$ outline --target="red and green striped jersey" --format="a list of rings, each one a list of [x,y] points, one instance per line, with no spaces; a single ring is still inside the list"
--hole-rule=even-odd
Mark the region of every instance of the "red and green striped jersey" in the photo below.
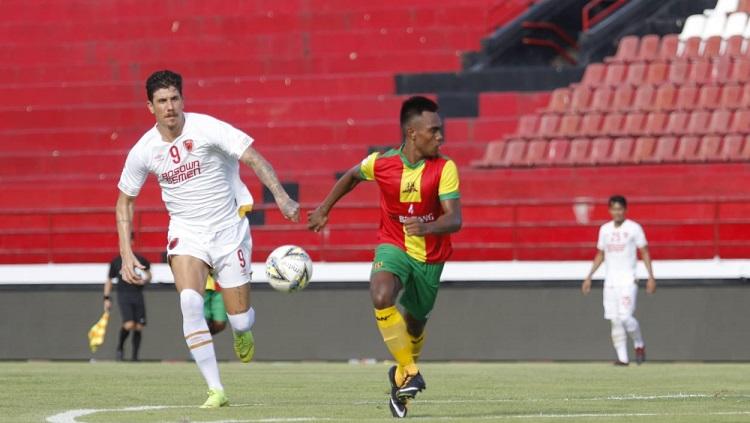
[[[381,214],[379,234],[379,242],[391,244],[400,248],[413,258],[421,262],[432,263],[441,263],[446,261],[453,252],[449,234],[438,235],[412,236],[406,235],[403,223],[407,218],[416,217],[425,222],[435,221],[444,212],[439,201],[459,198],[459,180],[456,166],[453,161],[443,156],[424,160],[414,164],[408,162],[401,149],[393,149],[385,153],[373,153],[360,163],[360,177],[367,181],[376,181],[380,189],[381,205]]]

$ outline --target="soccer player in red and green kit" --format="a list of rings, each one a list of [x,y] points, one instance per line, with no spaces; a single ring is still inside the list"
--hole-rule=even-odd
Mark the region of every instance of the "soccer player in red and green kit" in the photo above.
[[[388,371],[392,388],[389,406],[394,417],[405,417],[407,400],[413,399],[426,386],[416,363],[425,339],[424,327],[437,296],[442,269],[452,250],[449,234],[458,231],[462,224],[458,174],[455,162],[439,154],[439,149],[444,140],[442,123],[436,103],[424,97],[411,97],[402,104],[400,118],[403,140],[400,147],[384,153],[374,153],[345,173],[337,182],[318,208],[308,214],[309,228],[317,232],[326,225],[329,213],[337,201],[363,181],[376,181],[380,189],[381,211],[379,238],[370,279],[370,290],[377,325],[390,352],[398,364]],[[403,293],[399,301],[405,312],[401,313],[396,307],[396,298],[403,288]]]

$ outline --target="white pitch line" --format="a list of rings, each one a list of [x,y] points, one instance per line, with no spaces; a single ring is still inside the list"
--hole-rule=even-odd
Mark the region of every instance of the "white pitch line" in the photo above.
[[[198,423],[285,423],[298,422],[321,421],[329,421],[335,419],[329,418],[303,417],[293,417],[291,418],[270,418],[248,419],[240,419],[242,420],[234,419],[227,420],[209,421],[202,421]]]
[[[158,406],[136,406],[119,408],[99,409],[81,409],[69,410],[46,418],[47,423],[80,423],[77,418],[97,413],[106,412],[125,412],[142,411],[157,410],[181,408],[193,408],[196,406],[178,405],[162,405]],[[262,405],[264,404],[236,404],[235,407]]]
[[[700,416],[750,416],[750,411],[719,411],[704,413],[583,413],[557,414],[546,414],[542,413],[534,414],[499,415],[473,416],[472,420],[516,420],[539,419],[578,419],[611,418],[654,417],[677,417]],[[53,423],[80,423],[75,418],[101,412],[142,411],[175,408],[189,408],[186,406],[143,406],[114,409],[91,409],[71,410],[54,416],[48,417],[47,421]],[[348,418],[289,417],[285,418],[233,419],[229,420],[203,421],[200,423],[287,423],[317,421],[341,421],[352,420]],[[424,419],[446,421],[465,420],[465,416],[456,417],[450,416],[437,417],[433,416],[426,417],[415,416],[410,419],[420,420]],[[382,417],[373,417],[371,418],[359,418],[356,420],[382,420]]]
[[[615,396],[584,398],[541,398],[516,399],[446,400],[421,400],[418,402],[429,404],[480,403],[534,402],[547,401],[623,401],[706,398],[713,398],[715,395],[678,393],[661,395],[637,395]],[[499,420],[541,418],[550,419],[639,417],[674,416],[697,416],[750,415],[750,411],[728,411],[722,412],[697,413],[693,414],[669,413],[614,413],[540,414],[498,415],[478,416],[472,417],[481,420]],[[85,409],[69,410],[46,418],[47,423],[81,423],[77,418],[104,412],[131,412],[183,408],[194,408],[194,405],[164,405],[162,406],[136,406],[119,408]],[[337,418],[297,417],[287,418],[268,418],[212,421],[203,423],[273,423],[319,421],[331,421],[348,420]],[[352,405],[363,405],[378,404],[383,401],[356,401]],[[719,398],[748,398],[750,395],[720,395]],[[433,416],[429,419],[442,420],[453,420],[458,418],[449,416],[439,417]],[[237,404],[232,406],[237,407],[266,405],[261,403],[254,404]],[[367,418],[357,420],[372,420]]]
[[[518,402],[538,402],[561,401],[571,402],[578,401],[625,401],[677,399],[713,398],[715,395],[705,394],[689,394],[680,393],[676,394],[654,395],[634,395],[580,398],[507,398],[473,399],[460,399],[456,400],[448,399],[420,399],[418,403],[433,404],[450,404],[473,403],[495,403]],[[381,404],[381,400],[354,401],[355,405]],[[721,398],[745,398],[750,396],[746,395],[720,395]]]

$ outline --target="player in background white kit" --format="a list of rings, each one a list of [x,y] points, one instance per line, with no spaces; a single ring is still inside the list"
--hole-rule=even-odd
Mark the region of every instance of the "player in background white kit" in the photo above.
[[[639,251],[649,276],[645,291],[650,294],[656,291],[656,282],[654,278],[650,256],[645,235],[640,225],[634,221],[626,219],[627,202],[624,197],[616,195],[611,197],[608,202],[610,214],[613,220],[601,226],[598,238],[596,255],[590,272],[582,285],[582,292],[586,295],[591,291],[591,279],[603,261],[606,269],[603,298],[605,319],[610,320],[612,341],[617,354],[615,365],[625,366],[629,364],[627,345],[627,335],[631,338],[634,344],[636,362],[640,364],[645,361],[645,347],[638,322],[633,315],[635,310],[638,286],[636,279],[637,251]]]
[[[177,73],[165,70],[153,73],[146,82],[149,110],[156,118],[156,125],[142,136],[129,153],[118,186],[120,192],[116,206],[116,213],[120,252],[123,262],[121,274],[126,282],[135,283],[141,280],[134,269],[144,267],[133,254],[130,242],[134,203],[149,173],[155,174],[160,185],[163,199],[170,216],[167,252],[179,297],[183,320],[183,330],[187,345],[209,388],[208,397],[202,408],[217,408],[228,404],[220,379],[212,338],[203,314],[203,292],[210,269],[221,280],[226,311],[234,333],[234,350],[242,362],[249,362],[254,352],[254,342],[251,331],[255,318],[254,308],[250,307],[251,243],[248,219],[241,218],[237,208],[243,205],[237,194],[238,160],[251,167],[261,181],[272,193],[281,212],[286,218],[295,222],[299,221],[299,205],[287,195],[270,164],[252,146],[253,138],[226,123],[209,116],[183,112],[182,79]]]

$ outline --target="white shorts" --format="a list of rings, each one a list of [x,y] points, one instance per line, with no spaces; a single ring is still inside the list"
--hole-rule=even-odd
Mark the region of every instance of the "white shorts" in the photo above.
[[[635,310],[638,286],[635,282],[628,284],[621,284],[607,283],[605,280],[603,294],[604,318],[608,320],[616,320],[614,319],[624,320],[632,316]]]
[[[252,274],[251,263],[252,240],[250,234],[248,220],[243,218],[238,224],[214,233],[195,234],[185,230],[175,229],[169,231],[167,251],[168,256],[179,255],[187,255],[200,259],[211,267],[215,276],[222,288],[234,288],[250,282]]]

